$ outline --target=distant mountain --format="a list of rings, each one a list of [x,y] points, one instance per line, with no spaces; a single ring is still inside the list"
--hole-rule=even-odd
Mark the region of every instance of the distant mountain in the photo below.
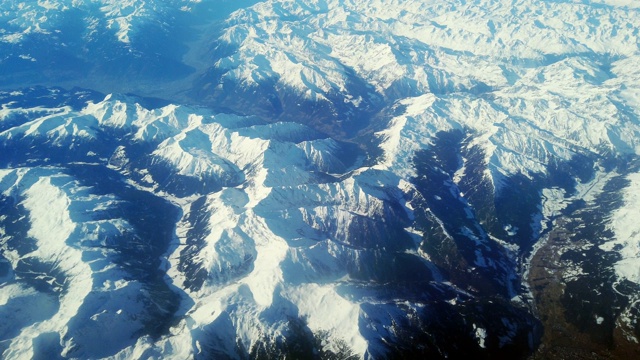
[[[640,238],[636,223],[640,165],[640,87],[639,6],[630,1],[295,1],[47,1],[0,4],[0,226],[0,334],[2,358],[252,358],[378,359],[383,358],[636,358],[640,352]]]

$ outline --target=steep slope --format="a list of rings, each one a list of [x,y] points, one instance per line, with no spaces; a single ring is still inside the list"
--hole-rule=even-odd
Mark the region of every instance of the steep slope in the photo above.
[[[3,276],[3,312],[10,321],[3,322],[2,347],[4,357],[36,357],[46,353],[57,354],[64,357],[103,357],[114,355],[118,349],[135,344],[135,337],[143,335],[156,336],[165,331],[180,301],[179,297],[163,280],[159,271],[160,257],[171,238],[170,227],[157,227],[158,220],[172,222],[177,212],[167,204],[141,192],[130,189],[115,189],[109,182],[118,175],[94,169],[81,169],[71,165],[67,168],[18,168],[2,171],[2,260],[12,269]],[[161,218],[156,212],[140,218],[151,206],[166,207]],[[24,318],[14,314],[24,313],[32,314]]]

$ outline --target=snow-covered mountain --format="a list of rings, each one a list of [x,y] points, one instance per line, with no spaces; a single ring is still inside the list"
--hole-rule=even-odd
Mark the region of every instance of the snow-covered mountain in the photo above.
[[[562,358],[592,354],[620,359],[639,354],[640,240],[636,226],[640,141],[640,56],[639,37],[640,9],[633,1],[375,1],[48,1],[0,4],[0,67],[5,85],[0,98],[0,313],[6,320],[0,328],[2,358],[341,358]]]

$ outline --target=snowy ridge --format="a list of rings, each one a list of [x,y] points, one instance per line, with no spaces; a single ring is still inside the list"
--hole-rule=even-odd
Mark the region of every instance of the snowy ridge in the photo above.
[[[105,342],[117,347],[142,327],[140,320],[134,321],[132,315],[144,312],[136,299],[141,288],[135,281],[127,280],[126,272],[111,262],[107,239],[115,239],[132,230],[132,226],[122,219],[114,218],[95,221],[95,214],[111,209],[117,200],[110,196],[92,194],[91,189],[79,185],[72,177],[59,174],[59,169],[30,169],[24,168],[11,171],[3,171],[1,180],[3,195],[23,200],[21,204],[29,214],[31,227],[27,235],[35,240],[34,251],[23,253],[19,250],[11,260],[18,269],[24,264],[48,264],[59,275],[50,279],[44,272],[40,281],[47,281],[52,288],[47,292],[36,282],[33,288],[41,297],[50,298],[59,297],[59,308],[47,320],[22,328],[19,335],[12,339],[4,355],[10,357],[35,356],[24,352],[35,338],[60,331],[59,338],[64,348],[61,354],[84,356],[95,352]],[[108,338],[97,329],[91,330],[91,322],[103,327],[118,326],[118,331]],[[79,326],[74,324],[84,317],[92,316],[90,322]],[[18,277],[11,282],[25,286],[29,282]],[[128,317],[128,328],[122,327],[121,319]],[[4,241],[3,251],[6,257],[8,247]],[[46,307],[41,310],[33,307],[30,311],[47,311]],[[88,311],[87,306],[99,307]],[[41,271],[34,265],[33,272]],[[94,336],[103,336],[99,342]],[[89,305],[91,300],[97,305]]]
[[[206,196],[206,207],[196,209],[188,199],[182,199],[184,216],[177,230],[178,234],[186,234],[193,225],[188,215],[196,211],[205,214],[207,232],[195,256],[189,259],[207,274],[200,288],[190,294],[196,303],[210,303],[212,298],[231,296],[227,302],[235,304],[237,283],[246,284],[246,292],[252,295],[241,302],[246,308],[230,315],[233,322],[263,324],[250,330],[235,329],[249,348],[267,334],[276,334],[272,320],[260,320],[274,305],[274,293],[291,301],[298,310],[290,310],[275,316],[279,318],[290,316],[291,311],[304,311],[312,331],[328,331],[348,343],[351,349],[360,353],[374,349],[367,347],[359,329],[359,302],[350,303],[339,295],[336,285],[323,286],[323,297],[339,303],[340,308],[350,308],[343,319],[327,315],[306,302],[312,300],[300,295],[306,293],[311,283],[325,279],[350,279],[345,264],[359,264],[361,257],[368,257],[387,247],[404,252],[406,247],[416,246],[412,242],[402,243],[392,236],[395,218],[411,217],[409,209],[394,209],[392,204],[402,198],[402,193],[394,189],[403,181],[391,171],[362,168],[352,172],[339,181],[330,176],[325,179],[311,175],[310,171],[321,171],[327,168],[326,158],[332,158],[338,144],[332,140],[313,138],[319,135],[312,131],[306,131],[311,140],[303,140],[299,124],[256,124],[244,118],[227,115],[214,115],[172,106],[150,111],[107,97],[103,102],[87,104],[80,112],[85,116],[98,118],[103,128],[130,126],[134,142],[148,142],[158,147],[151,154],[152,158],[163,158],[171,164],[175,173],[198,178],[209,172],[241,181],[240,185]],[[185,275],[180,273],[183,250],[179,249],[170,257],[172,265],[168,273],[180,287],[185,287]],[[193,337],[216,320],[209,315],[205,316],[194,310],[188,321]],[[136,109],[134,122],[122,122],[124,106]],[[216,163],[206,161],[213,156],[228,165],[222,172]],[[168,343],[179,342],[187,333],[165,339]],[[221,301],[220,314],[227,313],[225,301]],[[387,225],[379,220],[385,218],[392,221]],[[146,133],[139,129],[157,129]],[[365,273],[370,270],[359,268]]]
[[[238,282],[245,285],[251,297],[244,300],[249,308],[231,316],[234,321],[260,323],[261,327],[237,335],[250,347],[265,334],[273,333],[271,320],[260,320],[263,312],[270,311],[275,293],[295,302],[296,306],[307,316],[314,331],[328,331],[347,342],[354,351],[365,352],[366,343],[358,331],[358,305],[342,299],[334,285],[318,288],[327,304],[319,310],[305,300],[310,282],[327,277],[333,279],[346,276],[343,261],[354,262],[370,246],[379,247],[373,243],[360,245],[349,229],[356,231],[362,220],[375,225],[373,218],[385,217],[385,203],[393,200],[382,188],[399,180],[394,175],[382,176],[376,171],[363,169],[337,183],[316,183],[326,181],[311,174],[329,171],[336,173],[346,170],[346,165],[335,157],[340,145],[332,139],[316,139],[318,134],[292,123],[256,124],[244,118],[221,114],[216,115],[172,105],[152,111],[108,96],[101,102],[88,104],[77,113],[70,110],[64,119],[73,130],[55,139],[71,143],[81,137],[83,126],[97,131],[126,130],[132,135],[131,141],[156,144],[157,148],[150,155],[152,159],[162,159],[170,165],[173,173],[206,180],[212,173],[217,180],[244,184],[206,196],[206,208],[199,209],[207,219],[207,234],[196,255],[189,260],[206,271],[207,277],[200,291],[190,295],[198,303],[227,294],[232,304]],[[32,140],[49,136],[57,118],[43,117],[29,121],[5,134],[5,141]],[[203,318],[196,310],[187,320],[195,335],[216,320],[209,315]],[[179,272],[181,256],[179,252],[169,257],[173,261],[168,274],[182,287],[185,276]],[[191,200],[183,199],[185,216],[177,229],[177,234],[185,234],[193,224],[189,222]],[[342,319],[318,311],[329,311],[334,303],[346,311]],[[82,225],[83,231],[94,232],[108,225]],[[300,277],[282,271],[288,268],[304,269]],[[155,184],[153,178],[146,177],[142,184]],[[188,334],[181,334],[176,340],[172,336],[166,340],[171,343]],[[275,317],[293,316],[289,310]],[[224,314],[226,307],[222,301],[220,311]],[[234,281],[227,286],[220,285],[230,281]],[[252,312],[256,318],[247,319]],[[329,318],[336,322],[324,323]],[[330,205],[325,199],[334,199]]]
[[[621,247],[618,251],[622,258],[615,265],[615,269],[620,279],[625,279],[640,285],[640,243],[639,241],[640,229],[635,219],[635,214],[637,214],[638,194],[638,186],[640,186],[640,174],[635,173],[626,177],[630,182],[629,186],[624,189],[624,206],[616,210],[611,217],[610,227],[615,232],[615,239],[600,246],[603,250],[610,251],[617,247]]]

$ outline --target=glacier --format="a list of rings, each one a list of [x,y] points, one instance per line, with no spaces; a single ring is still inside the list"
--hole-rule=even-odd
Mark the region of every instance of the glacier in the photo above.
[[[590,354],[612,358],[632,358],[640,352],[638,232],[635,225],[640,147],[639,5],[627,0],[345,1],[341,0],[195,1],[46,1],[0,4],[0,314],[9,321],[0,326],[0,352],[3,358],[317,358],[560,358]]]

